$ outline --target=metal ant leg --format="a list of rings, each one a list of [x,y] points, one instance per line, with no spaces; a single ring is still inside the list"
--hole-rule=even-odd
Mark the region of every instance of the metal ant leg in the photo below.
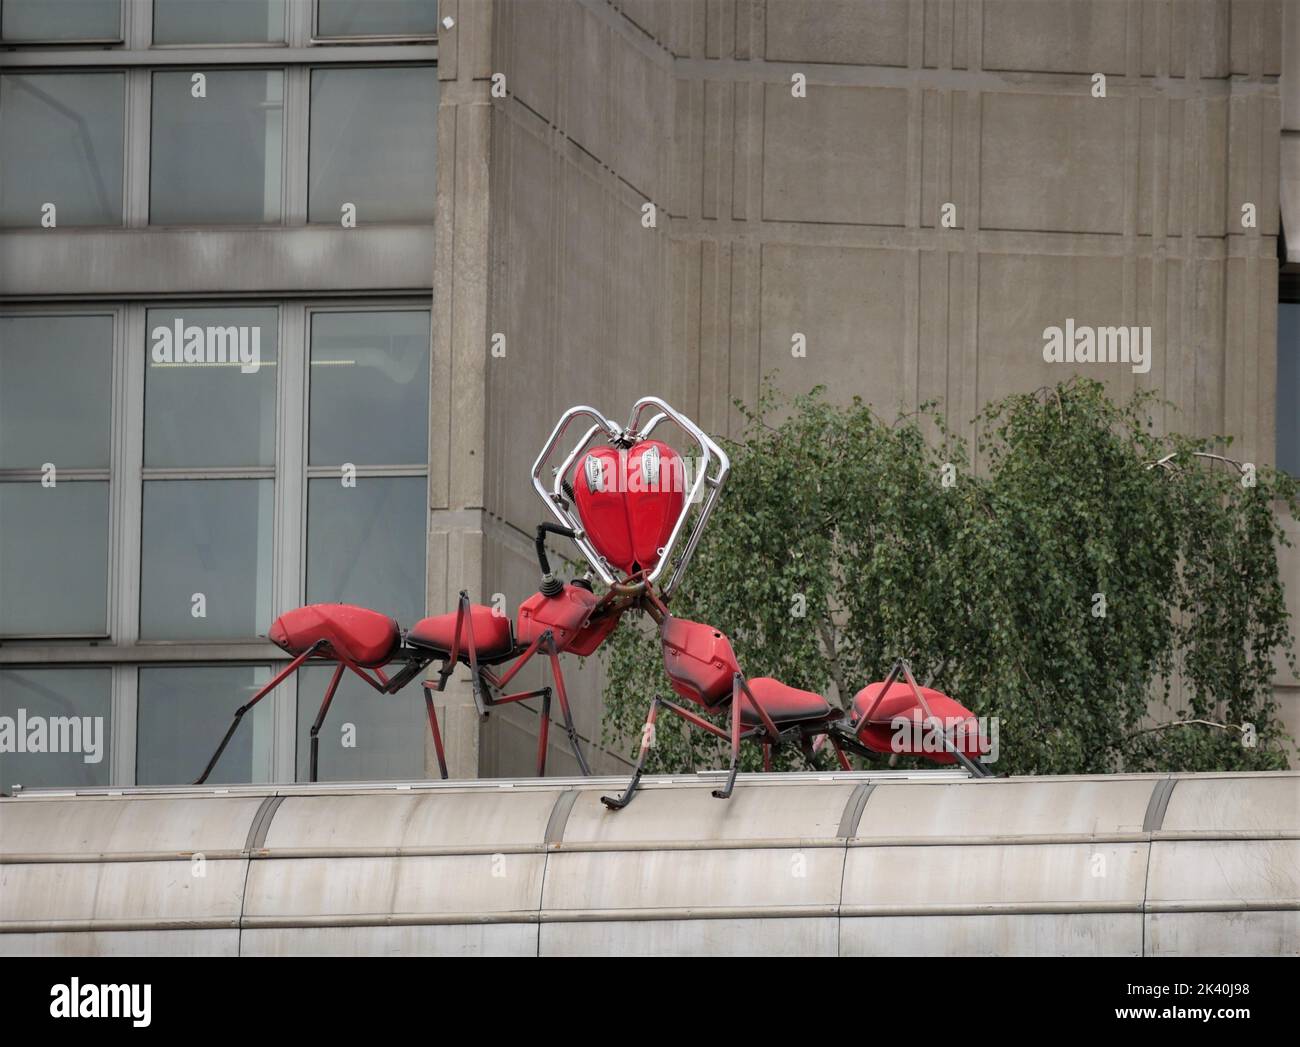
[[[558,650],[553,636],[548,632],[546,640],[556,691],[566,730],[576,759],[583,776],[591,776],[591,771],[580,746],[567,697],[567,693],[558,656]]]
[[[326,640],[320,640],[292,660],[287,667],[274,677],[271,681],[258,691],[250,701],[236,710],[232,723],[203,771],[193,784],[203,785],[218,761],[239,725],[243,715],[297,669],[310,657],[326,646]]]
[[[649,751],[654,741],[655,723],[661,699],[656,695],[652,701],[643,731],[639,756],[632,776],[624,793],[619,797],[601,796],[602,803],[611,810],[620,810],[627,806],[630,802],[638,786]]]
[[[432,696],[432,689],[427,682],[423,686],[427,715],[435,747],[435,750],[439,765],[441,777],[445,781],[448,777],[448,773],[444,749]]]
[[[321,727],[329,709],[345,668],[344,664],[339,664],[332,677],[317,716],[310,730],[310,775],[309,780],[314,783],[318,780],[318,763],[319,733]]]
[[[731,722],[731,758],[728,779],[723,789],[713,791],[712,796],[721,799],[728,799],[733,791],[738,772],[738,767],[740,744],[741,712],[740,705],[741,697],[739,685],[736,686],[730,710]]]
[[[551,688],[542,688],[542,703],[540,711],[539,734],[537,758],[537,778],[545,777],[550,720]]]

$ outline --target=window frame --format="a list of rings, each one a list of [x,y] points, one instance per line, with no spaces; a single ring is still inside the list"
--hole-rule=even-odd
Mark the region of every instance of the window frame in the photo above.
[[[286,38],[283,42],[154,44],[152,2],[123,0],[119,40],[3,41],[5,73],[122,72],[126,78],[123,138],[123,229],[149,229],[152,72],[156,70],[231,67],[278,67],[285,70],[284,210],[276,230],[307,227],[310,71],[319,67],[411,64],[439,66],[439,49],[435,37],[315,38],[316,0],[285,0]],[[271,665],[276,672],[289,662],[283,651],[268,642],[194,644],[187,641],[137,641],[143,484],[143,423],[132,429],[127,420],[144,417],[144,355],[127,349],[146,345],[146,309],[177,301],[135,293],[106,299],[0,301],[4,313],[114,312],[114,372],[111,420],[110,532],[108,638],[0,637],[0,668],[105,667],[112,669],[110,784],[116,788],[136,783],[138,669],[150,665]],[[277,608],[299,606],[305,594],[305,534],[281,521],[306,519],[306,304],[319,303],[355,310],[366,307],[428,310],[436,323],[430,295],[404,286],[390,291],[343,291],[263,297],[217,292],[202,300],[204,305],[277,304],[281,316],[280,379],[277,397],[277,448],[273,599]],[[274,705],[274,779],[296,781],[297,674],[292,675],[265,700]],[[430,433],[430,464],[447,454]],[[430,387],[438,374],[437,358],[431,358]],[[286,356],[297,362],[297,375],[290,372]],[[286,433],[302,430],[300,439],[286,439]],[[454,5],[438,14],[455,14]]]
[[[0,46],[7,48],[23,48],[28,49],[49,48],[123,46],[127,43],[131,18],[129,12],[136,5],[130,0],[118,0],[119,13],[118,26],[118,35],[114,37],[87,37],[56,39],[48,38],[37,40],[11,40],[0,35]],[[0,0],[0,26],[2,26],[3,5],[6,0]]]
[[[289,220],[291,202],[297,204],[296,195],[289,185],[291,171],[295,171],[289,152],[298,144],[290,121],[296,116],[291,108],[290,79],[295,67],[251,63],[212,65],[199,62],[185,68],[151,67],[145,70],[147,96],[145,119],[150,132],[145,141],[146,154],[143,159],[144,213],[143,227],[157,230],[198,229],[221,231],[233,229],[274,229],[300,224]],[[280,145],[279,219],[274,221],[230,222],[219,223],[200,219],[166,223],[152,221],[152,194],[154,177],[152,128],[155,77],[159,74],[188,75],[195,73],[230,72],[264,73],[281,72],[282,82],[282,121]],[[304,211],[306,190],[304,186],[301,192]],[[309,177],[304,160],[302,173]]]
[[[301,6],[297,0],[284,0],[282,13],[281,26],[282,35],[276,39],[265,41],[230,41],[175,43],[157,43],[156,38],[156,7],[159,0],[146,0],[140,5],[148,9],[147,45],[148,49],[184,49],[194,51],[209,50],[219,48],[245,47],[254,48],[285,47],[290,43],[295,8]]]
[[[1281,405],[1277,399],[1280,386],[1277,380],[1279,368],[1278,350],[1280,340],[1280,311],[1282,306],[1289,305],[1300,308],[1300,271],[1280,268],[1278,276],[1278,291],[1276,308],[1279,313],[1274,320],[1276,328],[1274,336],[1274,406],[1275,418],[1281,418]],[[1273,446],[1270,450],[1277,469],[1283,469],[1280,453],[1279,435],[1275,426]],[[1289,474],[1300,480],[1300,466],[1295,473]],[[1297,459],[1300,460],[1300,448],[1297,448]]]
[[[139,785],[139,755],[137,741],[139,729],[139,678],[141,670],[151,669],[258,668],[266,669],[268,683],[281,668],[269,659],[246,659],[242,660],[201,660],[140,662],[126,667],[130,673],[133,697],[132,701],[130,784]],[[296,780],[292,777],[285,779],[282,770],[282,725],[283,713],[278,698],[283,685],[265,699],[271,703],[270,723],[271,775],[268,782],[228,783],[213,782],[214,787],[223,788],[241,785],[261,785]],[[237,694],[231,694],[232,700],[229,710],[232,720],[237,706]],[[210,752],[215,750],[220,739],[219,735],[213,738]],[[165,785],[146,785],[142,788],[165,788]],[[201,765],[195,768],[196,777],[203,769]],[[297,681],[296,674],[290,679]]]
[[[110,375],[109,462],[107,467],[58,469],[55,482],[104,482],[108,484],[109,528],[109,558],[106,585],[105,632],[31,633],[0,634],[0,645],[74,641],[113,642],[115,615],[121,580],[115,570],[114,557],[117,542],[122,538],[120,509],[121,487],[117,450],[123,438],[122,423],[118,408],[125,381],[121,315],[120,306],[88,303],[79,306],[74,304],[18,305],[0,307],[0,317],[63,317],[108,316],[112,322]],[[38,467],[33,469],[0,468],[0,483],[39,483],[43,471]]]
[[[132,171],[132,140],[131,136],[133,96],[131,70],[115,65],[99,66],[53,65],[17,66],[7,64],[0,67],[0,78],[11,76],[22,76],[98,74],[123,74],[123,109],[120,210],[122,219],[116,224],[79,225],[60,223],[52,232],[63,230],[78,230],[94,232],[129,227],[132,193],[130,182]],[[9,234],[40,229],[40,226],[0,226],[0,234]]]
[[[313,63],[304,67],[306,75],[303,91],[305,98],[305,112],[302,139],[303,152],[301,161],[304,178],[301,188],[302,225],[313,228],[329,228],[338,222],[313,222],[310,217],[311,176],[312,80],[316,70],[345,70],[429,68],[433,71],[434,89],[440,95],[442,88],[438,76],[436,63],[417,61],[383,62],[367,61],[357,61],[340,64],[322,65]],[[394,221],[366,221],[363,217],[362,222],[368,226],[431,225],[433,220],[405,218]],[[438,149],[438,132],[435,122],[434,135],[435,169]]]
[[[0,671],[35,672],[44,669],[60,670],[65,669],[107,669],[109,673],[109,730],[104,742],[107,747],[107,774],[109,787],[120,782],[119,767],[117,756],[118,744],[117,740],[118,724],[116,719],[119,709],[116,668],[110,663],[91,661],[83,662],[52,664],[6,664],[0,661]],[[0,779],[0,795],[4,795],[11,784]],[[67,786],[69,794],[79,787]],[[65,787],[53,787],[56,791]],[[95,789],[104,788],[96,785]],[[48,787],[37,787],[44,790]]]
[[[338,296],[153,298],[114,303],[0,304],[1,315],[114,315],[113,382],[110,420],[108,614],[107,636],[0,636],[0,668],[103,666],[112,668],[111,781],[115,787],[136,783],[138,669],[150,666],[270,665],[273,675],[289,663],[287,654],[266,640],[146,640],[139,635],[144,483],[146,479],[213,478],[218,474],[274,479],[271,604],[275,614],[301,605],[305,599],[309,404],[310,315],[316,312],[425,311],[435,323],[432,301],[416,292]],[[147,316],[149,309],[268,307],[278,308],[279,328],[275,466],[178,470],[144,466],[145,365],[149,350]],[[296,673],[265,700],[273,703],[274,780],[295,781],[298,690]],[[358,466],[357,476],[424,476],[427,507],[432,469],[427,463]],[[4,470],[0,480],[39,478],[39,470]],[[337,467],[312,467],[311,473],[337,477]],[[431,516],[424,513],[426,549]],[[431,353],[429,381],[432,385],[434,361]]]
[[[210,61],[215,52],[204,53],[201,61],[193,61],[194,51],[188,52],[192,60],[183,66],[148,63],[91,65],[59,62],[4,67],[2,75],[50,75],[95,72],[124,74],[124,114],[122,164],[122,222],[117,225],[59,227],[71,230],[146,229],[163,231],[193,229],[220,231],[248,229],[331,228],[331,223],[309,222],[311,91],[311,75],[317,69],[386,69],[427,67],[434,70],[435,91],[441,91],[436,59],[424,57],[385,61],[362,55],[359,48],[334,48],[333,60],[323,62],[315,51],[298,64],[267,60],[241,53],[227,56],[238,60]],[[280,219],[275,222],[215,224],[199,221],[171,224],[151,223],[153,76],[158,72],[271,71],[281,71],[284,91],[281,151]],[[369,222],[374,226],[433,226],[432,219],[407,219],[394,222]],[[0,227],[0,234],[22,231],[31,227]]]
[[[435,15],[433,32],[429,33],[401,34],[368,34],[324,35],[319,30],[319,0],[308,0],[307,5],[311,13],[309,41],[313,44],[360,43],[391,43],[436,42],[443,12],[441,0],[439,0],[438,9]]]

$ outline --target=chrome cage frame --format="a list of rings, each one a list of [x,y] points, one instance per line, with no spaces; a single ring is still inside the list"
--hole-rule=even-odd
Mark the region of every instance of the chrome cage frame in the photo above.
[[[626,428],[621,428],[593,407],[586,405],[573,406],[562,415],[535,462],[532,471],[533,485],[559,523],[574,532],[573,540],[590,565],[608,586],[619,582],[608,562],[591,544],[562,486],[574,464],[598,433],[603,433],[612,445],[628,447],[645,438],[663,421],[671,420],[694,441],[701,453],[698,469],[688,497],[655,565],[645,579],[648,584],[654,585],[671,562],[675,568],[660,593],[666,599],[678,585],[695,551],[704,528],[730,472],[730,460],[719,445],[693,421],[659,397],[645,395],[634,405]],[[543,469],[571,423],[582,416],[594,421],[559,466],[553,469],[553,482],[549,490],[542,481]],[[688,518],[706,488],[699,510],[686,537],[681,555],[673,562],[672,554]],[[641,430],[636,425],[648,407],[656,411]]]

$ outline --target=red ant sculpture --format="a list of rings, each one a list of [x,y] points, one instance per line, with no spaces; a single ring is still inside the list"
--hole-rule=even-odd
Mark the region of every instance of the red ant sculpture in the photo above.
[[[573,407],[562,416],[533,466],[532,482],[558,522],[538,525],[535,543],[542,580],[540,590],[522,603],[515,622],[461,592],[456,611],[422,620],[405,633],[392,619],[367,609],[340,604],[313,605],[289,612],[274,621],[267,637],[293,656],[291,663],[236,711],[232,724],[196,784],[205,782],[245,713],[307,660],[326,660],[336,665],[311,732],[310,779],[316,781],[319,731],[345,669],[381,693],[395,693],[437,660],[436,678],[423,681],[428,721],[443,779],[448,773],[432,694],[443,690],[456,664],[468,666],[477,711],[530,698],[542,698],[536,773],[545,774],[552,687],[503,694],[510,681],[539,653],[547,658],[566,731],[582,774],[590,774],[574,725],[558,656],[593,654],[628,610],[642,610],[658,624],[667,677],[675,695],[701,708],[699,712],[660,696],[652,698],[635,770],[622,796],[601,798],[612,810],[627,806],[639,785],[661,707],[731,744],[729,774],[717,797],[730,797],[736,780],[741,742],[760,744],[766,771],[774,749],[793,744],[809,758],[828,741],[843,769],[850,769],[848,756],[912,751],[941,763],[959,763],[977,777],[990,773],[979,761],[984,745],[970,712],[942,693],[918,686],[906,661],[897,661],[887,678],[858,692],[847,715],[816,693],[793,688],[771,678],[746,679],[725,635],[710,625],[672,617],[667,605],[693,555],[731,469],[727,454],[698,426],[658,397],[644,397],[635,404],[627,428],[621,428],[589,406]],[[608,590],[598,598],[587,578],[562,583],[551,571],[545,547],[547,533],[571,539]],[[693,480],[676,449],[650,435],[666,419],[691,438],[699,453]],[[583,416],[592,423],[556,469],[549,489],[542,481],[542,471],[572,422]],[[938,751],[924,752],[899,740],[899,726],[925,729],[939,742]],[[729,718],[725,727],[707,717],[723,713]],[[640,429],[638,423],[649,408],[656,411]],[[401,663],[391,678],[382,667]],[[588,451],[598,435],[605,441]]]

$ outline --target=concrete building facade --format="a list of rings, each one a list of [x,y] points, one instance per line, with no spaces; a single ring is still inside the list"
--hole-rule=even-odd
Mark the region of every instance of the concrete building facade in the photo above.
[[[935,399],[962,432],[986,401],[1087,373],[1120,397],[1150,387],[1172,402],[1160,424],[1197,434],[1232,433],[1245,460],[1300,462],[1289,422],[1300,396],[1300,336],[1279,338],[1279,296],[1288,297],[1283,236],[1292,128],[1300,20],[1278,0],[446,0],[418,26],[342,39],[320,34],[328,0],[286,0],[284,40],[196,50],[158,43],[143,3],[124,2],[124,37],[114,46],[70,50],[4,39],[0,73],[121,67],[128,92],[123,227],[0,230],[0,289],[6,314],[114,310],[117,353],[108,553],[109,621],[93,640],[27,636],[0,640],[0,677],[75,667],[107,669],[114,785],[137,781],[142,668],[284,664],[274,647],[251,639],[140,639],[141,488],[169,477],[140,466],[144,317],[167,302],[276,305],[284,352],[277,431],[305,431],[317,375],[310,319],[326,307],[429,312],[427,462],[374,461],[369,479],[428,476],[424,548],[395,525],[378,578],[421,579],[426,613],[450,610],[459,589],[515,606],[537,586],[530,536],[543,511],[527,479],[534,455],[562,410],[583,401],[619,417],[640,394],[660,394],[716,434],[736,433],[735,399],[753,400],[766,374],[791,393],[823,383],[840,399],[858,394],[885,412]],[[284,204],[276,223],[159,225],[150,221],[148,76],[205,63],[284,69]],[[313,212],[314,163],[308,126],[320,68],[437,66],[426,96],[435,118],[432,199],[352,228]],[[314,528],[307,487],[333,478],[340,462],[313,464],[309,438],[281,439],[273,462],[237,474],[274,482],[273,589],[264,602],[276,614],[315,594],[337,599],[362,590],[312,578]],[[442,704],[453,775],[529,774],[536,742],[535,712],[504,709],[480,725],[460,680]],[[361,754],[325,763],[332,776],[413,776],[418,695],[352,705]],[[1151,351],[1143,366],[1045,363],[1042,331],[1066,324],[1151,327]],[[276,698],[262,774],[292,777],[314,706],[301,685]],[[577,722],[599,772],[625,765],[601,740],[600,665],[574,666]],[[1278,695],[1295,726],[1300,682],[1279,666]],[[560,732],[551,732],[555,773],[574,770]],[[0,473],[0,482],[33,483],[39,462]],[[1300,594],[1300,557],[1284,561],[1290,592]],[[386,702],[384,731],[369,733],[364,719]]]
[[[490,325],[520,354],[489,362],[486,590],[522,598],[536,582],[522,534],[538,517],[525,455],[568,403],[593,402],[618,413],[642,391],[662,394],[716,433],[735,434],[734,399],[753,401],[766,374],[792,394],[823,384],[841,401],[858,394],[887,414],[939,399],[950,425],[971,436],[971,420],[987,401],[1085,373],[1104,382],[1116,398],[1153,388],[1172,404],[1160,422],[1172,431],[1235,435],[1234,452],[1249,461],[1275,461],[1275,409],[1296,411],[1295,386],[1278,393],[1278,204],[1283,4],[1263,2],[870,2],[811,0],[603,4],[498,3],[492,69],[504,72],[510,95],[493,108]],[[1150,326],[1152,349],[1145,365],[1045,363],[1043,330],[1066,324]],[[489,774],[527,766],[531,728],[521,714],[494,727],[483,749]],[[1300,726],[1297,681],[1279,664],[1279,699],[1289,723]],[[1288,555],[1284,569],[1295,593],[1300,560]],[[587,703],[584,727],[597,732],[597,702]],[[804,335],[807,356],[792,356],[794,336]],[[652,230],[641,221],[647,203],[658,213]]]

